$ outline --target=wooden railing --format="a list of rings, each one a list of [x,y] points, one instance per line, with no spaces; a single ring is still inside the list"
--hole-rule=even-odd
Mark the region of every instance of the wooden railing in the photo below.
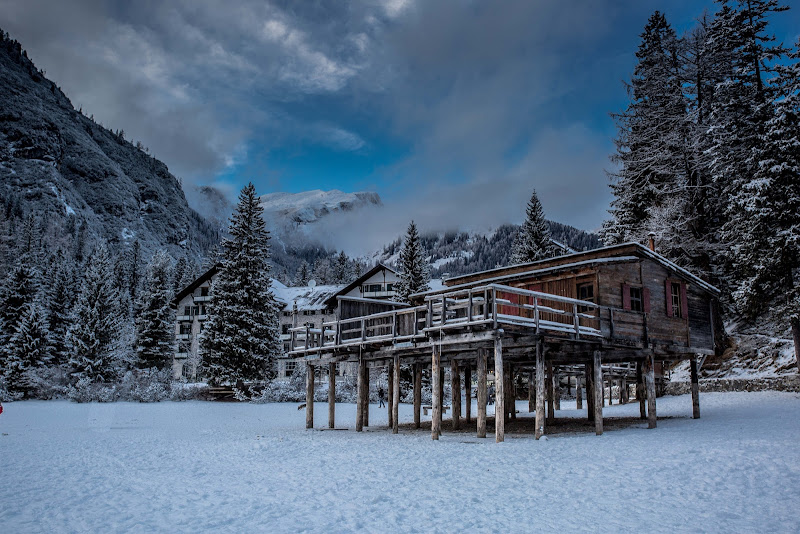
[[[433,332],[470,327],[496,328],[506,325],[529,327],[537,334],[545,331],[566,334],[575,339],[626,338],[647,341],[646,317],[643,313],[602,306],[591,302],[535,291],[495,284],[481,287],[459,290],[427,296],[423,305],[323,323],[320,327],[303,326],[291,329],[291,352],[308,352],[371,342],[402,343],[426,338]]]

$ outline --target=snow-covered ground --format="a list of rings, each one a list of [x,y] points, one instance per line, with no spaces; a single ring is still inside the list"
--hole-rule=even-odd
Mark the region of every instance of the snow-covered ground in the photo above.
[[[194,532],[214,529],[223,532],[463,531],[673,531],[800,532],[800,416],[800,395],[787,393],[709,393],[701,396],[702,420],[692,420],[689,396],[659,398],[659,428],[649,431],[640,423],[596,437],[589,433],[562,433],[536,442],[530,435],[510,433],[502,445],[470,434],[445,432],[440,441],[434,443],[427,432],[404,429],[396,436],[385,430],[386,410],[372,406],[369,432],[304,430],[305,414],[292,404],[255,405],[230,403],[80,404],[61,402],[8,402],[0,419],[0,532]],[[337,405],[340,426],[353,428],[355,405]],[[608,416],[637,415],[638,404],[605,408]],[[315,416],[319,427],[327,423],[327,404],[317,402]],[[559,417],[580,415],[566,400]],[[402,422],[412,420],[411,406],[402,405]],[[528,403],[518,402],[518,409],[525,412]]]

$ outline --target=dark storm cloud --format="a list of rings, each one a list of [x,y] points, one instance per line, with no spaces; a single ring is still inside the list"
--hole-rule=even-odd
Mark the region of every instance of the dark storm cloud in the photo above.
[[[375,221],[375,232],[397,234],[413,216],[428,228],[486,226],[520,221],[529,192],[537,187],[549,218],[591,229],[599,225],[609,197],[603,172],[609,141],[563,107],[593,83],[591,57],[596,41],[612,31],[617,9],[614,3],[584,1],[565,8],[562,2],[415,2],[402,0],[341,2],[265,2],[260,0],[229,2],[175,0],[168,2],[0,1],[0,25],[21,41],[38,65],[63,87],[75,104],[112,129],[124,129],[128,137],[142,142],[184,179],[207,183],[224,174],[234,180],[236,166],[250,160],[261,161],[275,147],[302,143],[369,156],[376,136],[395,144],[404,156],[349,184],[330,184],[343,190],[362,186],[381,192],[388,206]]]

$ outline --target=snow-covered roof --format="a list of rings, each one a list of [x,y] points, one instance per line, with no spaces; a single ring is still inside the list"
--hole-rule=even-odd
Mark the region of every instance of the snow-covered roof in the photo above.
[[[341,290],[345,286],[341,285],[322,285],[310,286],[288,287],[274,279],[271,287],[277,300],[284,304],[283,311],[292,311],[295,301],[299,311],[308,310],[321,310],[326,308],[326,301]]]
[[[332,294],[329,298],[331,299],[330,306],[336,306],[336,298],[337,294],[345,294],[357,287],[361,285],[364,281],[368,279],[378,272],[384,269],[396,275],[398,274],[396,270],[382,263],[378,263],[361,276],[346,286],[339,286],[339,292]]]

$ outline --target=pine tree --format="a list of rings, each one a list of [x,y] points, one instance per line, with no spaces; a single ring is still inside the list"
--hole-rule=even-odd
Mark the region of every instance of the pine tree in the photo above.
[[[279,307],[271,290],[269,245],[270,235],[265,226],[262,207],[256,194],[255,188],[251,182],[240,193],[237,208],[230,221],[230,238],[223,241],[223,253],[218,277],[212,286],[208,320],[201,338],[201,346],[210,380],[217,384],[236,384],[240,381],[270,380],[275,377],[274,361],[280,352]]]
[[[19,326],[25,313],[34,301],[39,290],[36,274],[26,263],[18,262],[15,267],[0,287],[0,368],[2,368],[6,355],[6,349],[13,334]]]
[[[682,64],[680,53],[682,44],[662,13],[656,11],[649,19],[641,36],[642,40],[636,55],[638,62],[628,88],[630,102],[624,112],[612,115],[617,125],[616,151],[610,159],[619,166],[619,170],[609,173],[614,198],[611,211],[612,219],[606,222],[601,233],[607,244],[631,241],[645,241],[651,228],[650,219],[655,218],[657,222],[667,219],[673,232],[680,233],[686,228],[673,226],[684,219],[685,191],[691,169],[689,133],[690,123],[686,112],[687,102],[682,89]],[[662,235],[660,240],[665,244],[671,240]]]
[[[67,363],[69,356],[69,349],[67,343],[67,333],[72,321],[71,313],[75,291],[74,273],[72,264],[64,256],[60,250],[53,261],[53,272],[47,292],[47,322],[49,326],[49,335],[52,347],[53,365],[62,365]]]
[[[541,204],[534,190],[527,205],[526,218],[518,233],[513,246],[512,263],[516,264],[530,262],[554,256],[555,252],[551,241],[549,229],[545,219]]]
[[[397,299],[402,302],[410,302],[410,295],[429,290],[429,267],[423,252],[420,236],[415,223],[412,220],[408,227],[403,247],[400,253],[400,268],[399,281],[396,285]]]
[[[332,279],[331,267],[329,259],[324,258],[318,258],[314,263],[312,270],[312,277],[317,284],[324,285],[330,283]]]
[[[68,332],[68,345],[70,349],[70,370],[74,381],[84,377],[96,382],[107,382],[115,379],[118,373],[121,346],[120,295],[114,281],[112,265],[106,245],[99,245],[92,253],[87,264],[79,296],[73,310],[73,323]]]
[[[51,350],[47,324],[43,313],[39,305],[34,302],[25,306],[25,310],[21,320],[10,339],[6,349],[7,354],[4,366],[4,377],[10,392],[29,396],[34,387],[31,374],[35,369],[46,366],[50,362]]]
[[[131,301],[135,301],[139,287],[141,275],[140,272],[140,265],[142,261],[141,243],[138,239],[134,241],[130,255],[128,270],[128,290]]]
[[[343,250],[337,257],[335,262],[334,269],[333,284],[346,284],[350,278],[350,260]]]
[[[296,286],[307,286],[311,275],[309,266],[307,262],[303,261],[297,271],[294,282]]]
[[[161,370],[167,369],[171,364],[174,336],[174,324],[173,310],[170,304],[172,297],[172,285],[170,277],[171,261],[166,251],[157,251],[148,263],[143,286],[139,293],[136,309],[137,313],[136,324],[136,339],[137,367],[145,369],[154,368]]]
[[[776,86],[785,94],[776,104],[772,118],[765,124],[765,131],[747,164],[755,169],[752,179],[744,182],[741,190],[733,196],[734,208],[730,211],[739,215],[730,221],[729,226],[735,228],[735,244],[730,251],[731,263],[737,275],[733,296],[740,312],[752,318],[763,311],[769,302],[778,302],[775,311],[778,317],[787,319],[793,330],[797,363],[800,370],[800,39],[790,57],[795,62],[780,67]]]

